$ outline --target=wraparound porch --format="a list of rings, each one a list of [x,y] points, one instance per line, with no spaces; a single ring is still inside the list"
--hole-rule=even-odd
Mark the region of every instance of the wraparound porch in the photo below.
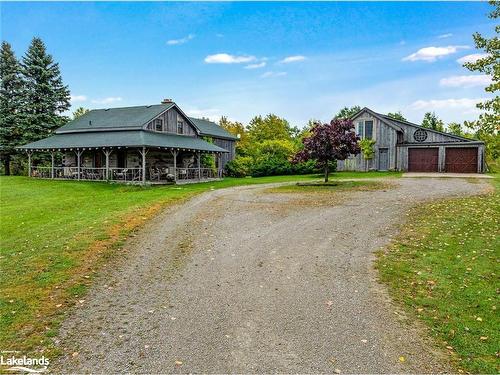
[[[204,152],[200,150],[146,147],[135,148],[131,147],[102,148],[51,149],[27,150],[29,176],[37,178],[95,181],[108,181],[145,184],[188,183],[222,179],[221,152]],[[32,164],[33,155],[38,152],[50,153],[50,164],[36,165]]]

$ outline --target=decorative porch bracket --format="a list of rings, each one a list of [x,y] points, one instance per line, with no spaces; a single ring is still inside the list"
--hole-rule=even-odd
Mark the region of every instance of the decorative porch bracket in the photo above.
[[[83,154],[83,150],[78,149],[75,151],[77,158],[77,179],[80,180],[81,178],[81,155]]]
[[[104,149],[103,151],[105,155],[105,176],[106,181],[109,181],[110,177],[109,176],[109,158],[112,152],[112,150],[110,149]]]
[[[141,154],[142,158],[142,183],[145,184],[146,178],[146,156],[148,152],[148,150],[146,147],[142,147],[142,151],[140,148],[139,153]]]

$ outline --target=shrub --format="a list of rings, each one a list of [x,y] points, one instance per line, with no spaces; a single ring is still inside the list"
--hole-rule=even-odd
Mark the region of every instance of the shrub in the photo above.
[[[236,177],[244,177],[250,175],[253,163],[253,159],[251,157],[243,156],[238,156],[233,160],[227,163],[225,167],[225,172],[227,176]]]

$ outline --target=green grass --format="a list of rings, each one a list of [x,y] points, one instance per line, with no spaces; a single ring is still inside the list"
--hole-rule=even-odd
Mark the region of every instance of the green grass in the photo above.
[[[30,179],[23,177],[0,177],[0,315],[0,349],[18,350],[28,353],[40,347],[48,353],[56,354],[49,338],[55,335],[64,311],[84,295],[103,260],[110,256],[117,256],[115,250],[121,246],[127,235],[165,205],[180,201],[207,190],[242,185],[294,181],[311,181],[321,179],[319,175],[279,176],[256,178],[227,178],[222,181],[176,186],[143,187],[91,182],[57,181]],[[386,176],[382,174],[349,173],[335,173],[335,178],[371,177]]]
[[[497,175],[494,181],[495,191],[481,196],[446,200],[427,204],[410,212],[411,221],[405,225],[401,235],[388,250],[380,253],[377,263],[381,280],[388,284],[393,297],[408,309],[411,315],[427,324],[432,334],[455,361],[458,368],[474,373],[500,373],[498,354],[500,339],[499,299],[498,290],[500,243],[500,180]]]
[[[333,180],[328,183],[320,182],[321,183],[313,182],[299,183],[291,185],[284,185],[269,189],[268,190],[272,192],[283,193],[332,193],[338,191],[361,191],[381,189],[389,186],[381,181],[358,181],[354,180],[348,181],[337,181]]]
[[[402,176],[402,172],[389,171],[378,171],[358,172],[354,172],[346,171],[344,172],[335,172],[330,174],[330,179],[343,178],[347,179],[348,178],[376,178],[380,177],[389,178],[397,178]]]

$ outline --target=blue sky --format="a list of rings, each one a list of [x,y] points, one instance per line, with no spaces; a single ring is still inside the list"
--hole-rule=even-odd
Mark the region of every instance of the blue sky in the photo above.
[[[489,78],[466,70],[458,60],[471,59],[482,51],[475,50],[471,35],[476,31],[491,35],[495,23],[486,17],[491,7],[485,2],[365,3],[324,3],[281,2],[234,3],[96,2],[63,3],[59,2],[2,3],[1,8],[1,38],[11,43],[18,56],[23,54],[33,36],[41,36],[49,51],[60,64],[65,83],[69,85],[73,98],[73,107],[99,108],[160,103],[162,98],[173,98],[187,114],[215,119],[223,115],[246,123],[256,114],[276,113],[300,128],[311,118],[327,121],[344,105],[367,106],[378,112],[401,111],[412,121],[420,122],[425,111],[433,110],[447,122],[469,120],[478,117],[473,103],[487,96],[484,90]]]

